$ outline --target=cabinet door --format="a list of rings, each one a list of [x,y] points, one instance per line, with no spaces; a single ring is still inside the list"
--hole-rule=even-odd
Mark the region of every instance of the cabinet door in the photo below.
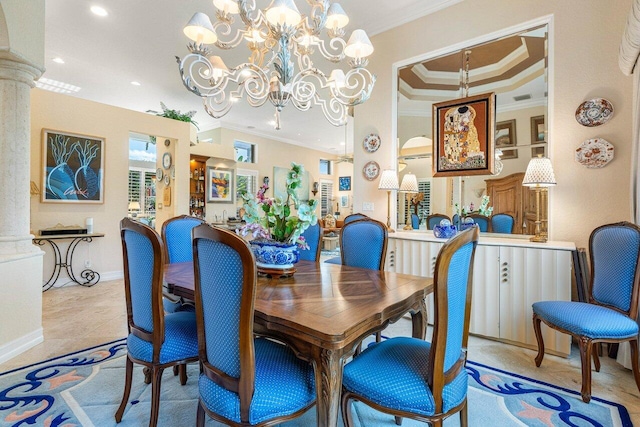
[[[500,272],[497,267],[499,262],[500,247],[496,246],[488,246],[478,245],[475,252],[473,273],[472,297],[470,327],[470,333],[491,337],[499,337],[500,313],[499,308]]]
[[[499,338],[524,344],[529,347],[536,348],[537,344],[532,324],[532,303],[543,300],[560,300],[569,301],[571,297],[571,251],[528,248],[500,247],[500,289],[499,293],[500,307],[500,331]],[[549,328],[542,327],[546,350],[567,355],[570,351],[570,337],[565,334],[561,334]]]

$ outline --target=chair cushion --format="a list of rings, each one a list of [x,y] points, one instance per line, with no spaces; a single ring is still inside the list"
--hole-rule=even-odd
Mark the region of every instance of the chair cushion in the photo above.
[[[533,312],[542,319],[565,330],[574,335],[583,336],[593,339],[619,339],[632,338],[638,334],[639,329],[636,321],[612,309],[589,303],[565,301],[542,301],[533,304]]]
[[[430,343],[414,338],[399,337],[389,339],[368,348],[343,368],[343,386],[348,390],[386,408],[411,412],[427,416],[434,415],[435,407],[433,395],[428,385],[429,365]],[[443,411],[445,412],[458,405],[465,399],[467,391],[467,374],[465,369],[451,383],[443,388]]]
[[[198,345],[195,313],[187,311],[181,311],[165,315],[165,340],[161,348],[159,362],[163,364],[186,359],[198,357]],[[130,355],[136,359],[148,362],[152,362],[153,352],[153,347],[152,343],[144,340],[130,333],[127,339],[127,349]]]
[[[250,410],[249,420],[251,424],[257,424],[276,417],[292,414],[309,405],[315,401],[315,389],[314,372],[312,366],[303,360],[296,358],[292,351],[287,347],[278,343],[258,337],[255,341],[255,388]],[[240,402],[238,394],[225,389],[202,374],[199,379],[199,387],[201,400],[209,410],[235,422],[240,423]]]

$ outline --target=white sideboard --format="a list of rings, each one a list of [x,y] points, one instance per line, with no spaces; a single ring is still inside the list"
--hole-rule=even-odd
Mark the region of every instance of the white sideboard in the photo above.
[[[543,300],[571,300],[572,260],[571,252],[576,246],[569,242],[558,242],[534,243],[525,238],[481,234],[475,255],[473,274],[473,289],[470,333],[535,349],[537,345],[532,324],[532,303]],[[436,238],[431,231],[402,231],[389,234],[389,238],[385,270],[428,277],[432,277],[438,252],[446,240]],[[543,326],[545,350],[550,353],[565,356],[570,354],[571,337],[557,332],[550,328]],[[430,317],[433,312],[433,295],[426,301]]]

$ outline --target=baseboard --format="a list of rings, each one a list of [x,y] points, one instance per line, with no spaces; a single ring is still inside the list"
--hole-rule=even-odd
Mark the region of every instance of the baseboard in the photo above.
[[[124,278],[124,274],[123,270],[119,270],[121,271],[114,271],[102,273],[101,272],[101,276],[100,281],[107,281],[123,279]]]
[[[43,342],[43,328],[38,328],[37,330],[1,346],[0,347],[0,364],[1,364],[15,357],[33,347]]]

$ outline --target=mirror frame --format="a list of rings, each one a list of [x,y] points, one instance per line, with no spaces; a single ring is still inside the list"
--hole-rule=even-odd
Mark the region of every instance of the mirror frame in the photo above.
[[[415,63],[436,58],[477,45],[490,42],[494,40],[526,31],[546,24],[548,29],[547,36],[548,43],[547,52],[547,157],[552,159],[554,115],[554,15],[546,15],[541,17],[457,43],[448,46],[392,63],[391,82],[391,111],[392,121],[391,125],[392,147],[391,160],[393,164],[397,165],[399,148],[398,133],[398,70]],[[553,234],[553,222],[549,220],[549,215],[552,211],[553,202],[552,191],[549,191],[547,202],[547,230],[550,241]],[[391,220],[391,227],[397,230],[397,204],[391,204],[391,209],[389,213]],[[398,192],[394,191],[394,197],[397,201]]]

